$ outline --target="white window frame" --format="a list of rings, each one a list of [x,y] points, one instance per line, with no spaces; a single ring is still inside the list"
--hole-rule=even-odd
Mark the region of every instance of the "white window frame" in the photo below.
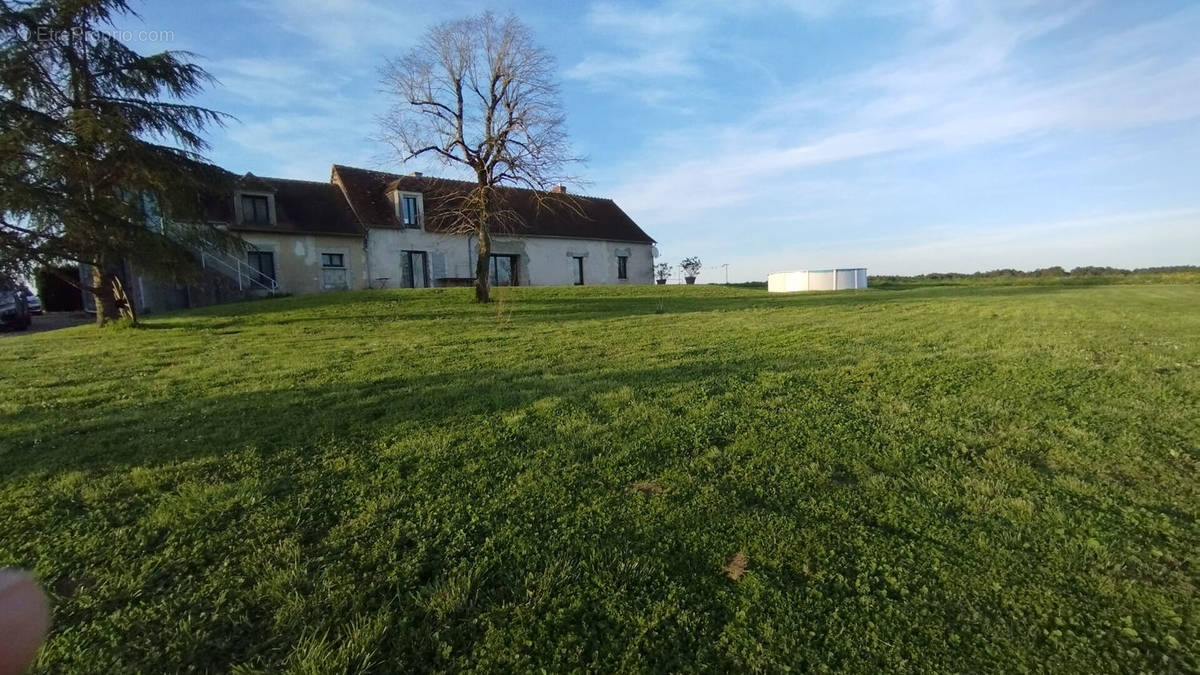
[[[425,219],[422,193],[416,192],[401,191],[397,190],[395,193],[395,202],[396,216],[401,225],[406,229],[417,229],[424,232]],[[415,197],[417,208],[417,227],[412,228],[404,222],[403,205],[405,197]]]

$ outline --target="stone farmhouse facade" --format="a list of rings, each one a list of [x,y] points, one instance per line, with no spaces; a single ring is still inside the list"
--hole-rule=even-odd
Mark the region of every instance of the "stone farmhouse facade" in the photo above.
[[[199,283],[167,284],[139,275],[134,261],[124,271],[125,284],[140,312],[155,312],[271,294],[303,294],[371,288],[424,288],[472,285],[477,253],[475,237],[458,230],[452,213],[472,184],[414,174],[401,175],[334,164],[328,183],[245,175],[234,181],[231,194],[209,196],[205,201],[208,220],[236,235],[245,243],[243,252],[197,251],[204,276]],[[490,232],[492,243],[489,265],[492,286],[620,285],[653,283],[654,240],[611,199],[568,194],[562,187],[547,193],[503,186],[496,194],[505,219]]]

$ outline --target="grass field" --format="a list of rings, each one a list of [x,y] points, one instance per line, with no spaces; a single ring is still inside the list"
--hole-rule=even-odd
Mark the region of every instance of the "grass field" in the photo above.
[[[529,670],[731,670],[1156,672],[1200,669],[1200,282],[1182,276],[1171,283],[969,285],[784,296],[721,287],[509,289],[497,306],[471,306],[466,291],[377,291],[266,300],[150,319],[143,329],[82,327],[0,341],[0,564],[31,567],[52,595],[55,625],[37,668],[70,672]],[[741,552],[746,572],[735,582],[724,569]]]

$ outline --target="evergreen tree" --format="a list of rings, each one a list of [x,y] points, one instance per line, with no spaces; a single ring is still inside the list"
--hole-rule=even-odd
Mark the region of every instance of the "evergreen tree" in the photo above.
[[[119,274],[125,261],[135,261],[140,270],[174,276],[193,268],[190,247],[229,241],[220,230],[203,222],[200,195],[224,188],[225,172],[203,163],[204,129],[225,119],[223,113],[185,103],[213,80],[186,52],[168,51],[141,56],[116,38],[115,19],[137,17],[125,0],[0,0],[0,271],[28,275],[33,265],[57,266],[69,260],[91,266],[90,280],[72,280],[95,297],[98,324],[123,316],[135,321],[132,305],[124,293]]]

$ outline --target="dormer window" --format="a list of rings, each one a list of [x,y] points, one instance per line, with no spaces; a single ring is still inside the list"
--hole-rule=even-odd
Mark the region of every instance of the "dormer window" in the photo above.
[[[397,205],[398,215],[401,223],[404,227],[414,229],[421,229],[421,220],[422,210],[421,195],[418,193],[397,193]]]
[[[266,195],[256,194],[241,194],[239,202],[240,214],[239,222],[244,225],[263,226],[270,226],[272,223],[270,197]]]

